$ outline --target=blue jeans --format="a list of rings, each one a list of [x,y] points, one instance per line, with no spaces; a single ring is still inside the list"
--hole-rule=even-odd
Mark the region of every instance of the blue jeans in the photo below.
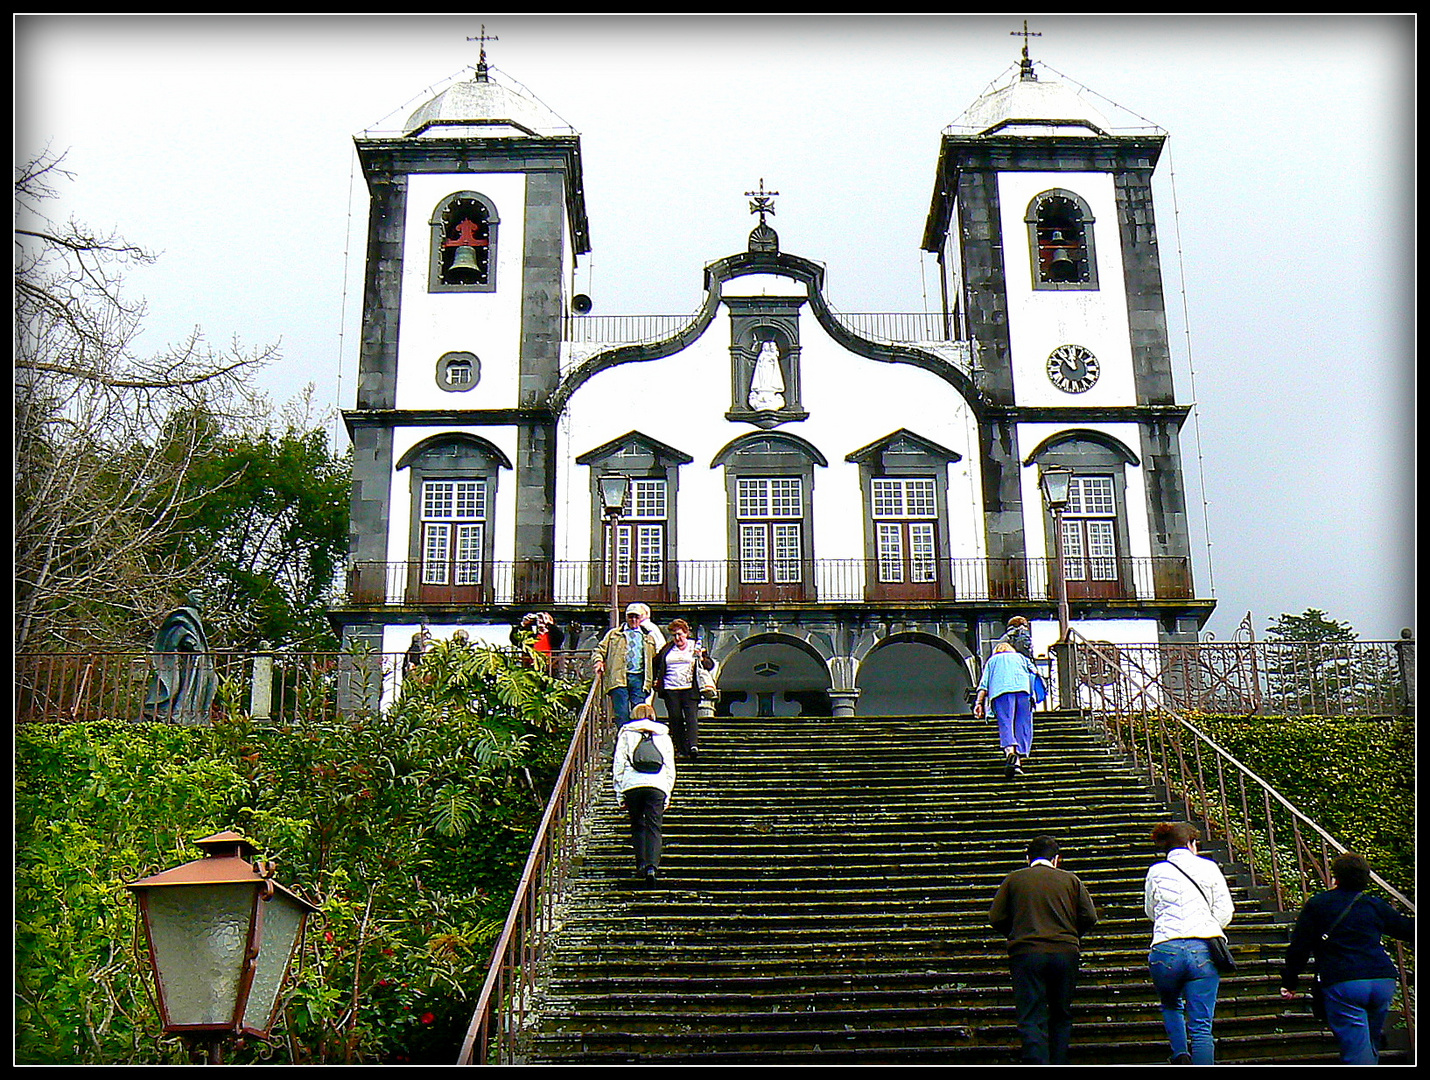
[[[1206,1065],[1214,1064],[1214,1042],[1212,1036],[1212,1023],[1221,976],[1214,965],[1207,942],[1198,938],[1169,939],[1154,946],[1149,955],[1151,977],[1161,999],[1161,1010],[1173,1058],[1190,1053],[1191,1064]]]
[[[616,725],[618,728],[629,721],[632,707],[646,702],[647,693],[644,687],[644,673],[628,673],[626,685],[612,688],[609,692],[612,702]]]
[[[1323,992],[1328,1023],[1337,1040],[1342,1064],[1377,1065],[1381,1035],[1396,986],[1394,978],[1343,981],[1326,985]]]

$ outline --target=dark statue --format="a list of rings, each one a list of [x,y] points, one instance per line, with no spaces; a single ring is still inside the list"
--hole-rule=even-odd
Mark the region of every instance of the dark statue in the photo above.
[[[155,638],[152,675],[140,719],[192,726],[207,725],[218,685],[196,601],[191,597],[186,597],[185,605],[169,613],[162,622]]]

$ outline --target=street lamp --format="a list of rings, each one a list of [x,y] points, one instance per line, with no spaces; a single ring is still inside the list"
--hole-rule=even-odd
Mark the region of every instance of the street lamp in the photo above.
[[[1039,483],[1044,497],[1054,516],[1054,545],[1059,627],[1059,639],[1052,649],[1055,659],[1059,708],[1071,708],[1073,683],[1071,667],[1071,647],[1068,639],[1070,623],[1063,535],[1063,513],[1069,502],[1071,470],[1059,465],[1040,469]]]
[[[619,608],[618,577],[618,522],[623,513],[629,487],[629,478],[623,474],[608,473],[600,477],[598,481],[604,514],[608,522],[609,538],[607,565],[610,578],[611,624],[614,629],[622,624]]]
[[[165,1033],[210,1044],[209,1063],[219,1063],[221,1040],[245,1034],[265,1039],[276,1018],[279,994],[308,915],[319,909],[274,880],[273,862],[250,862],[259,852],[249,841],[235,832],[222,832],[197,841],[205,857],[124,886],[135,894],[149,947],[158,1007]]]
[[[1069,503],[1069,491],[1072,474],[1068,468],[1055,466],[1041,469],[1039,482],[1045,499],[1054,516],[1054,527],[1055,569],[1060,633],[1059,642],[1067,641],[1070,621],[1067,594],[1063,534],[1063,513]]]

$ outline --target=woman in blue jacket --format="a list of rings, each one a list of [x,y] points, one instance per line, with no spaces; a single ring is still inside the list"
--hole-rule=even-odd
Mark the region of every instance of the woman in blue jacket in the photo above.
[[[983,718],[990,700],[998,722],[1000,743],[1005,755],[1005,776],[1022,775],[1022,759],[1030,753],[1033,731],[1032,708],[1032,683],[1035,672],[1032,662],[1018,652],[1010,642],[1000,642],[984,667],[974,706],[974,715]]]
[[[1384,934],[1409,942],[1414,936],[1414,920],[1395,911],[1385,900],[1364,893],[1370,882],[1370,866],[1362,856],[1347,851],[1334,859],[1331,866],[1333,888],[1309,899],[1298,916],[1280,981],[1282,998],[1295,999],[1298,980],[1312,954],[1315,958],[1317,978],[1322,987],[1327,1021],[1338,1042],[1342,1064],[1378,1064],[1382,1031],[1396,987],[1396,969],[1381,941]]]

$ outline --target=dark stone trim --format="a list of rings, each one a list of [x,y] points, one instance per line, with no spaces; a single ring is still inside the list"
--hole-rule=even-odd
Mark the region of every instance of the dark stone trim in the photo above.
[[[741,453],[746,445],[756,441],[787,443],[789,449],[783,454],[762,454],[760,459],[771,463],[769,468],[803,467],[811,462],[827,468],[828,460],[818,448],[800,436],[787,432],[759,431],[744,433],[732,440],[716,454],[711,463],[711,468],[730,464],[732,458]]]
[[[1152,422],[1170,424],[1180,428],[1190,414],[1192,405],[1178,405],[1094,406],[1072,406],[1009,406],[989,410],[986,418],[1003,422],[1026,423],[1107,423]]]
[[[458,446],[465,447],[488,458],[502,468],[512,469],[511,461],[497,446],[485,438],[464,432],[452,432],[432,436],[419,442],[412,447],[396,462],[395,470],[401,470],[410,466],[418,459],[430,451],[442,446]]]
[[[390,408],[395,401],[401,303],[402,274],[405,251],[407,186],[406,176],[369,177],[370,200],[363,308],[356,402],[360,408]]]
[[[443,427],[466,426],[511,426],[523,424],[551,422],[555,417],[545,406],[524,409],[462,410],[458,409],[422,410],[372,409],[343,410],[342,415],[350,435],[359,428],[405,426],[436,426]]]
[[[1159,251],[1156,232],[1150,170],[1120,172],[1113,177],[1124,275],[1134,383],[1139,403],[1171,404],[1175,399]]]
[[[388,558],[388,542],[393,465],[392,429],[385,427],[365,428],[352,433],[352,485],[350,498],[349,541],[348,555],[351,562],[386,562]]]
[[[633,430],[575,458],[575,463],[579,465],[593,465],[602,464],[614,454],[630,447],[639,447],[647,451],[655,459],[665,462],[680,465],[692,463],[693,458],[689,455],[640,432]]]
[[[906,428],[901,428],[886,436],[846,455],[845,460],[852,463],[869,463],[877,465],[889,446],[898,439],[906,439],[920,447],[922,453],[933,459],[945,462],[956,462],[962,460],[962,455],[915,433]]]
[[[1102,432],[1086,429],[1069,429],[1054,434],[1043,440],[1023,461],[1024,468],[1030,466],[1040,457],[1067,443],[1078,441],[1090,443],[1100,446],[1109,451],[1126,464],[1134,466],[1140,465],[1140,461],[1136,453],[1115,437]]]

